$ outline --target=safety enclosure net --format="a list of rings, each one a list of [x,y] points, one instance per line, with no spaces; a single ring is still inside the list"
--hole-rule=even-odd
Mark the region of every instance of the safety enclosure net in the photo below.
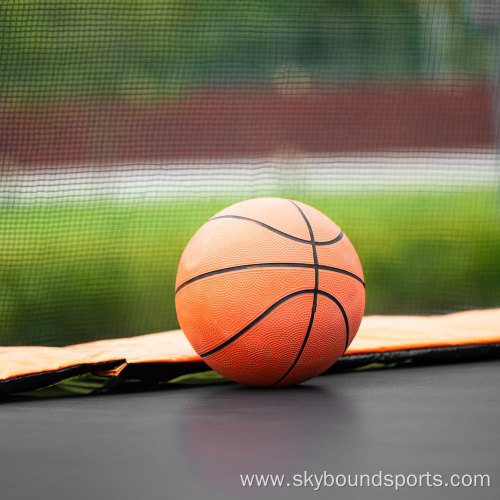
[[[188,240],[204,222],[225,206],[252,197],[275,196],[301,200],[324,212],[342,228],[356,247],[365,271],[367,314],[433,314],[500,306],[500,165],[497,151],[500,114],[500,3],[494,0],[141,0],[3,0],[0,6],[0,345],[61,345],[168,330],[178,327],[174,305],[174,283],[178,260]]]

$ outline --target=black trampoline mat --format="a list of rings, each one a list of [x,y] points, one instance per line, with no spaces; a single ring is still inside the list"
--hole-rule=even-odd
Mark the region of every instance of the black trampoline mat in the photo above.
[[[57,399],[13,399],[0,404],[1,459],[0,480],[3,499],[161,499],[176,498],[199,499],[250,498],[381,498],[498,499],[500,491],[500,360],[474,363],[333,374],[317,378],[295,388],[273,390],[253,389],[231,384],[197,387],[173,387],[157,391]],[[491,488],[404,488],[397,492],[390,488],[322,488],[319,492],[309,488],[242,488],[239,474],[268,473],[301,474],[305,471],[317,474],[374,474],[380,471],[392,474],[442,474],[446,478],[452,474],[491,474]]]

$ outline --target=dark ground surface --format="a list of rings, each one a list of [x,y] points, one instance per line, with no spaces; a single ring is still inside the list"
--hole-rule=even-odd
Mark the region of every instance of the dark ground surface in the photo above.
[[[0,405],[0,482],[2,499],[119,499],[180,498],[184,499],[265,498],[381,498],[498,499],[500,491],[500,360],[465,364],[336,374],[317,378],[299,387],[282,390],[259,390],[228,384],[200,387],[172,388],[161,391],[59,399],[10,400]],[[445,480],[453,473],[491,474],[491,488],[404,488],[397,492],[390,488],[324,488],[319,491],[308,488],[242,488],[238,475],[257,473],[285,473],[288,479],[305,471],[319,475],[326,471],[332,474],[376,473],[380,470],[385,474],[442,474]]]

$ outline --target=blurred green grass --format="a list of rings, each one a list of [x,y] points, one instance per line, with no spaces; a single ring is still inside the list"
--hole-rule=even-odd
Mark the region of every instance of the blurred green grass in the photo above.
[[[19,345],[28,344],[61,345],[96,339],[134,335],[178,328],[174,305],[174,283],[178,260],[185,245],[200,226],[217,211],[239,199],[201,198],[196,201],[172,201],[159,204],[137,203],[99,203],[84,205],[37,203],[7,205],[0,212],[0,345]],[[496,190],[479,191],[431,192],[356,192],[326,196],[285,193],[290,197],[310,204],[323,211],[340,225],[356,247],[364,268],[367,287],[367,314],[437,313],[477,307],[500,306],[500,237]]]
[[[435,0],[431,2],[355,0],[292,0],[271,2],[263,0],[189,0],[151,0],[140,2],[133,0],[102,0],[98,2],[68,2],[64,0],[10,0],[0,7],[0,31],[2,35],[2,70],[0,74],[0,95],[13,103],[41,101],[59,96],[123,95],[130,99],[143,99],[144,95],[175,96],[198,86],[199,82],[273,80],[283,68],[295,68],[314,78],[328,76],[357,79],[385,76],[427,77],[432,74],[463,75],[468,78],[488,73],[488,49],[485,35],[473,25],[464,0]]]

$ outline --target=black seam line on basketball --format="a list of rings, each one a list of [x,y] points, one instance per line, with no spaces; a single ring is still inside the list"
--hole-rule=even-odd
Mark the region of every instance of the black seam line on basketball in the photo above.
[[[183,283],[176,289],[175,293],[179,292],[184,287],[196,281],[218,274],[224,274],[230,272],[248,269],[259,268],[275,268],[279,267],[290,268],[303,268],[316,269],[334,272],[348,276],[356,280],[365,287],[364,281],[355,274],[343,269],[319,264],[319,265],[303,263],[256,263],[254,264],[249,264],[224,268],[207,272],[191,278]]]
[[[336,304],[340,311],[343,317],[345,325],[346,331],[346,339],[345,343],[344,354],[348,346],[349,336],[349,328],[348,319],[345,310],[340,302],[332,295],[328,293],[321,290],[314,290],[315,298],[318,294],[328,298]],[[275,386],[287,377],[292,371],[295,367],[305,348],[305,346],[311,330],[314,318],[314,314],[311,314],[311,318],[309,323],[308,330],[298,354],[295,359],[291,366],[283,376],[275,382],[270,385],[269,387]]]
[[[314,289],[304,289],[292,293],[284,297],[273,304],[265,311],[245,327],[229,339],[210,350],[200,355],[202,358],[207,357],[218,352],[235,341],[257,324],[281,304],[297,296],[316,293]],[[346,349],[347,347],[349,332],[349,328],[347,316],[343,307],[339,301],[332,295],[319,289],[317,293],[330,299],[338,306],[343,316],[346,328]]]
[[[318,290],[318,294],[319,294],[328,298],[334,302],[338,307],[343,317],[346,329],[346,338],[344,350],[344,354],[347,349],[349,341],[349,324],[347,315],[344,308],[338,299],[329,293],[322,290]]]
[[[255,219],[249,218],[243,216],[233,215],[224,215],[215,217],[209,220],[209,222],[215,220],[226,218],[230,218],[248,221],[255,223],[273,232],[291,240],[307,244],[311,244],[310,240],[299,238],[292,235],[279,230],[273,227]],[[322,245],[322,246],[334,244],[342,239],[345,234],[341,231],[338,236],[331,240],[320,242],[316,242],[316,245]]]
[[[310,236],[311,245],[313,253],[315,273],[315,279],[313,301],[311,311],[310,319],[307,330],[299,350],[293,362],[286,372],[276,381],[270,385],[274,386],[278,384],[288,376],[293,370],[297,364],[304,350],[310,335],[314,320],[317,305],[318,287],[319,282],[318,257],[315,242],[314,233],[311,225],[305,214],[297,204],[290,200],[293,205],[297,208],[307,225]]]
[[[216,353],[229,345],[235,341],[248,331],[263,319],[275,309],[285,302],[297,296],[305,294],[314,293],[314,289],[304,289],[292,293],[280,299],[273,304],[261,314],[250,323],[241,330],[227,340],[220,344],[214,348],[204,353],[200,354],[201,358],[207,357],[211,355]]]

